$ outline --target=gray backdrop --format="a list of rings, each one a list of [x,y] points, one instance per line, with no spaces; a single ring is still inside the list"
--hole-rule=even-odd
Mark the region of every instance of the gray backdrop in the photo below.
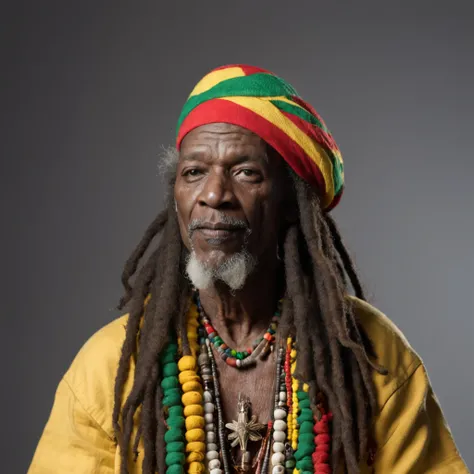
[[[172,143],[179,110],[195,82],[211,68],[227,63],[243,62],[271,69],[291,82],[322,114],[342,149],[346,165],[347,192],[335,213],[376,305],[392,318],[423,358],[458,445],[470,468],[474,469],[473,436],[473,287],[474,253],[471,246],[474,233],[472,184],[474,169],[472,149],[474,92],[472,1],[339,2],[307,1],[187,2],[63,1],[15,1],[1,8],[2,82],[1,123],[2,291],[1,324],[2,345],[1,431],[2,473],[25,473],[49,412],[57,383],[82,344],[92,333],[118,315],[113,309],[121,293],[119,278],[123,262],[162,203],[162,185],[156,171],[160,145]]]

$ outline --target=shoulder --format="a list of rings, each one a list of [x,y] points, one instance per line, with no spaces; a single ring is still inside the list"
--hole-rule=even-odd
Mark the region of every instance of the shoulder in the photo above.
[[[85,343],[77,354],[65,375],[64,380],[74,394],[77,400],[95,421],[109,434],[113,435],[112,414],[114,402],[114,395],[115,379],[125,335],[128,315],[124,315],[114,320],[94,333]]]
[[[377,373],[373,375],[379,407],[382,408],[391,395],[409,378],[422,363],[421,359],[398,327],[383,313],[372,305],[352,296],[347,297],[352,303],[357,319],[372,343],[377,359],[377,363],[387,369],[388,375],[381,375]]]

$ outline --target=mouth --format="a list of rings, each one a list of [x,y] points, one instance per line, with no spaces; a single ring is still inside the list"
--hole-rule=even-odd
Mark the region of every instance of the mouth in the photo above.
[[[230,240],[241,238],[243,234],[247,231],[246,227],[239,225],[224,223],[204,223],[196,227],[194,231],[199,233],[207,242],[214,245],[218,245]]]

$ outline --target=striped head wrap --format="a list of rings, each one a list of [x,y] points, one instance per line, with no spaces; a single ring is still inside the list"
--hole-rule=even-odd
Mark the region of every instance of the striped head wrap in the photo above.
[[[176,145],[178,150],[185,135],[196,127],[207,124],[220,122],[234,124],[250,130],[259,136],[282,156],[295,173],[315,188],[320,196],[323,209],[330,211],[339,201],[343,190],[344,176],[342,156],[331,134],[319,114],[301,98],[292,86],[272,73],[260,68],[244,65],[227,65],[213,70],[201,79],[189,96],[178,120]]]

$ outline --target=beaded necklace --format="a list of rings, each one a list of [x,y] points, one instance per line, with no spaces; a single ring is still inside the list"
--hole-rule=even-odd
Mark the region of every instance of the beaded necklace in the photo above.
[[[233,474],[220,394],[219,378],[212,348],[216,343],[211,341],[207,327],[200,323],[202,313],[195,302],[188,311],[186,329],[190,354],[182,355],[181,341],[172,338],[160,357],[163,395],[162,403],[167,430],[164,437],[166,446],[166,474]],[[295,376],[297,354],[294,339],[288,338],[285,346],[277,348],[276,379],[274,401],[267,427],[267,433],[263,440],[254,465],[256,474],[292,474],[329,473],[330,429],[331,413],[325,410],[325,403],[319,394],[315,404],[311,403],[308,385],[300,383]],[[230,357],[240,361],[245,359],[238,359],[231,353]],[[271,340],[263,339],[270,343],[274,340],[273,332]],[[322,416],[313,416],[314,411]]]
[[[244,368],[256,363],[258,355],[262,358],[267,355],[274,341],[274,335],[276,332],[281,312],[281,301],[279,301],[276,310],[269,326],[263,336],[255,340],[251,348],[244,351],[237,351],[231,348],[222,340],[217,331],[212,325],[209,319],[203,310],[197,291],[194,295],[194,301],[198,310],[201,322],[205,329],[208,339],[224,361],[230,366],[240,368]]]

